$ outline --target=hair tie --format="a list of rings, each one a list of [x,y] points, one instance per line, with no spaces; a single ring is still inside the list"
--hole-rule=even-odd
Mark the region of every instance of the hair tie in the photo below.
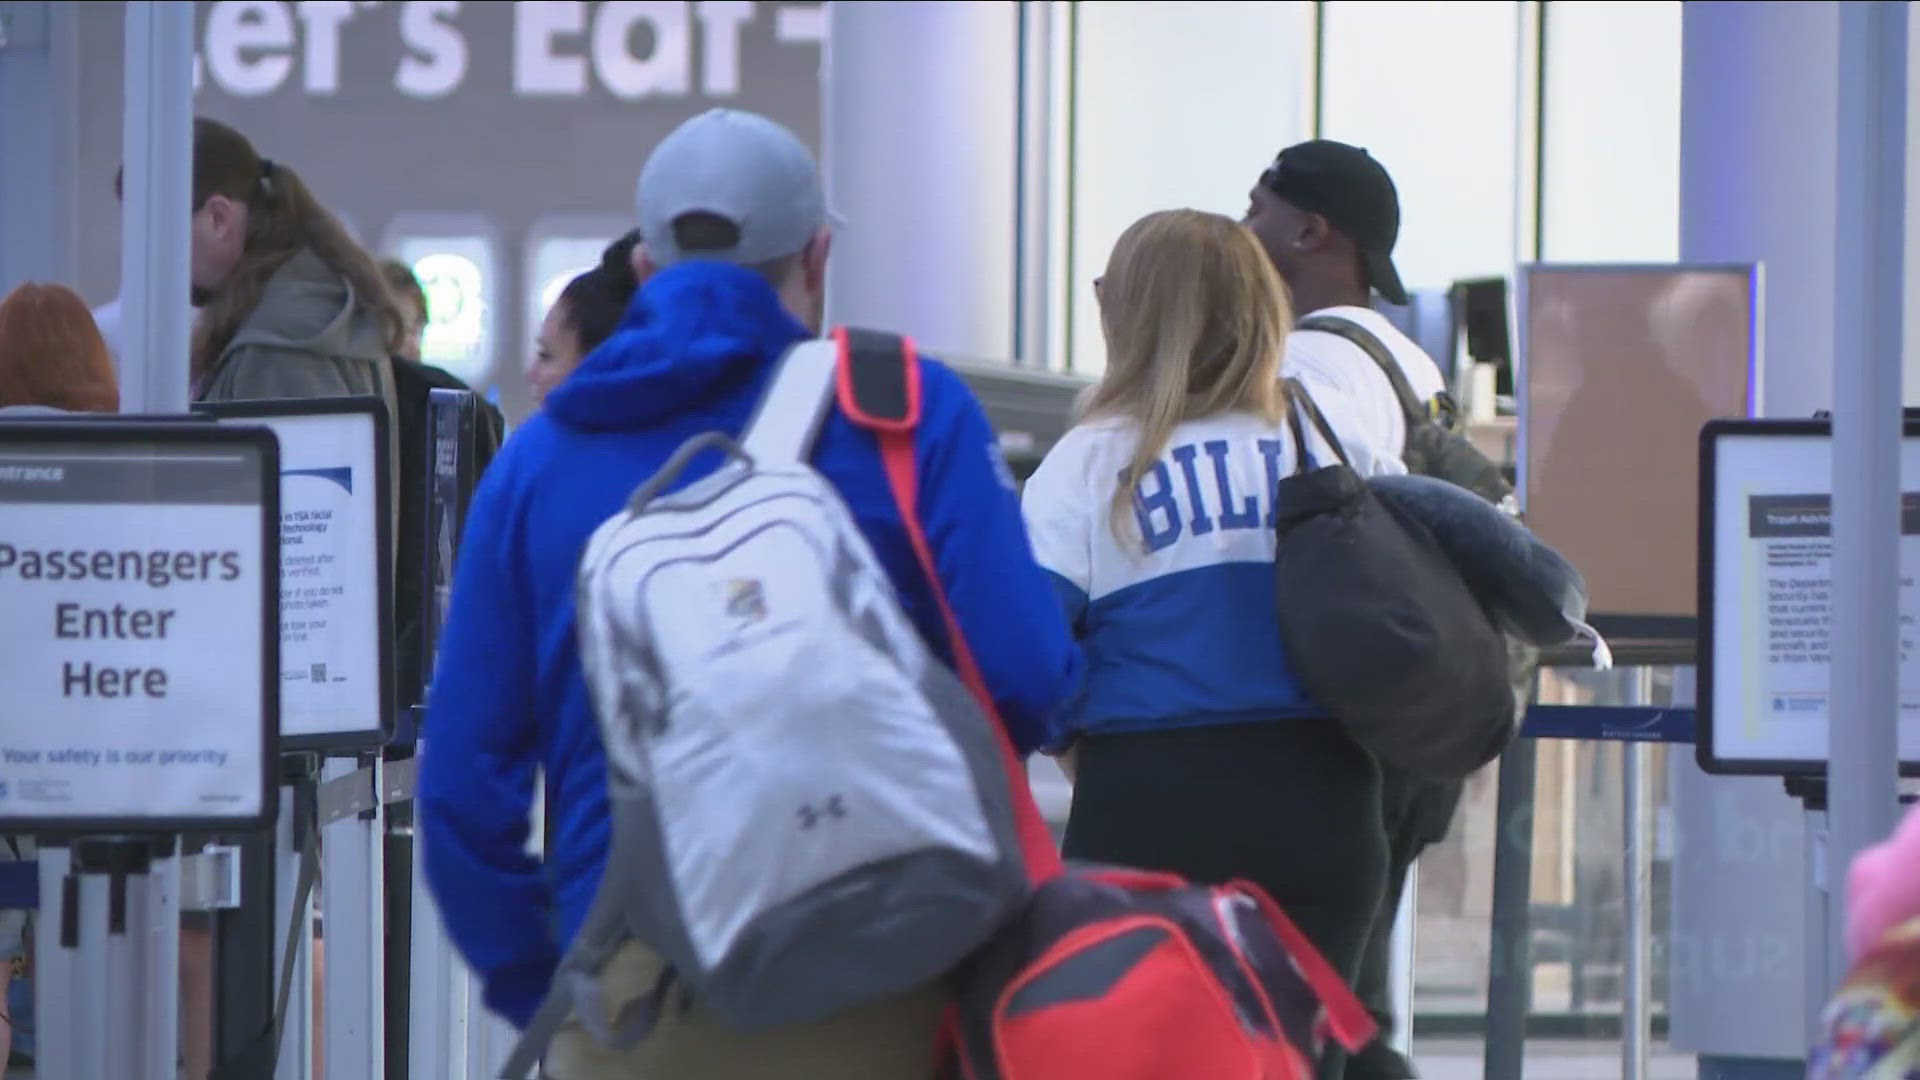
[[[273,188],[273,177],[276,165],[272,159],[262,156],[260,160],[259,185],[263,193],[271,195]]]

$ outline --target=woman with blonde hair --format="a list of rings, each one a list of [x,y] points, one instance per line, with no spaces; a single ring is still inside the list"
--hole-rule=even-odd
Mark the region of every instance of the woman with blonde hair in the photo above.
[[[1286,291],[1252,235],[1227,217],[1190,210],[1150,214],[1124,232],[1095,286],[1108,353],[1106,373],[1084,401],[1082,420],[1055,445],[1025,488],[1023,504],[1038,559],[1051,573],[1088,659],[1085,699],[1071,720],[1076,783],[1065,845],[1068,857],[1170,871],[1201,881],[1249,880],[1265,888],[1351,981],[1384,886],[1387,852],[1380,815],[1378,766],[1299,686],[1281,644],[1274,605],[1275,497],[1278,481],[1297,469],[1336,464],[1337,451],[1305,424],[1296,434],[1278,369],[1292,315]],[[1401,471],[1396,460],[1346,436],[1358,426],[1343,399],[1317,401],[1356,470],[1364,474]]]

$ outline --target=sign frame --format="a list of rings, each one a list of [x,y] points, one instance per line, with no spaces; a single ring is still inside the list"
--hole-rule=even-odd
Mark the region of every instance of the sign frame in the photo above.
[[[268,399],[196,404],[192,407],[222,425],[255,422],[270,426],[275,419],[302,419],[345,416],[369,416],[373,428],[374,507],[377,670],[379,704],[374,726],[338,731],[289,735],[282,729],[279,741],[282,752],[314,751],[329,755],[349,756],[387,746],[395,731],[397,707],[394,666],[393,467],[391,452],[391,417],[384,398],[369,396],[302,399]],[[282,661],[277,658],[273,670],[282,672]],[[276,728],[284,727],[276,710]]]
[[[80,815],[19,817],[0,813],[0,833],[16,833],[52,839],[107,835],[174,835],[196,833],[246,833],[272,829],[277,819],[280,752],[278,727],[279,695],[279,445],[273,431],[261,426],[147,421],[112,418],[89,419],[76,415],[57,420],[43,418],[27,423],[0,423],[0,450],[14,443],[65,443],[77,448],[144,444],[158,448],[187,445],[202,449],[237,448],[256,454],[259,465],[260,554],[261,656],[258,721],[261,751],[257,812],[249,816],[141,816]]]
[[[1703,427],[1699,442],[1698,615],[1695,758],[1702,772],[1714,775],[1825,779],[1829,759],[1722,758],[1717,750],[1715,694],[1718,666],[1714,648],[1716,628],[1714,608],[1718,562],[1717,543],[1719,442],[1724,437],[1764,437],[1785,440],[1832,440],[1832,427],[1829,419],[1716,419]],[[1902,441],[1920,439],[1920,420],[1903,420]],[[1902,777],[1920,777],[1920,761],[1900,761],[1899,772]],[[1830,477],[1823,492],[1831,497]],[[1831,733],[1830,717],[1821,721]]]
[[[1525,513],[1532,476],[1539,463],[1532,460],[1530,437],[1534,425],[1532,391],[1534,369],[1531,312],[1535,277],[1552,274],[1721,274],[1744,277],[1747,283],[1749,352],[1747,359],[1745,406],[1747,419],[1761,414],[1765,366],[1765,266],[1758,261],[1706,260],[1695,262],[1598,262],[1538,260],[1517,266],[1509,296],[1517,411],[1515,489]],[[1595,607],[1587,621],[1611,640],[1644,642],[1655,645],[1668,662],[1683,664],[1694,660],[1689,651],[1707,638],[1699,610],[1690,615],[1611,610]]]

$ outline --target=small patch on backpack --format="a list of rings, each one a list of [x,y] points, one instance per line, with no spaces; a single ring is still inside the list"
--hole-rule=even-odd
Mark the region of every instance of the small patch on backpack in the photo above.
[[[728,615],[745,623],[758,622],[766,617],[767,611],[764,587],[759,579],[732,579],[725,585],[726,599],[725,610]]]

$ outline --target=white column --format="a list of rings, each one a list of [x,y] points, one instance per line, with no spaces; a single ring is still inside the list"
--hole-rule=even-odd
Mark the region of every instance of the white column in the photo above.
[[[193,5],[138,0],[127,4],[125,106],[123,129],[123,178],[121,403],[125,412],[174,413],[186,411],[189,393],[188,337],[190,333],[188,300],[191,190]]]
[[[73,193],[77,186],[76,133],[79,101],[75,4],[32,2],[0,5],[0,239],[0,297],[25,280],[73,282],[75,226]]]
[[[1828,894],[1837,920],[1841,893],[1823,894],[1859,844],[1890,821],[1893,811],[1891,631],[1889,597],[1871,597],[1869,581],[1892,578],[1896,478],[1891,467],[1871,468],[1869,454],[1891,455],[1899,400],[1901,250],[1905,235],[1905,20],[1901,5],[1743,2],[1684,5],[1680,255],[1686,261],[1761,261],[1765,264],[1763,414],[1790,418],[1837,406],[1834,653],[1835,772],[1836,850],[1822,856],[1808,847],[1808,824],[1776,780],[1709,779],[1688,765],[1675,770],[1675,799],[1681,857],[1675,860],[1672,1017],[1675,1046],[1718,1057],[1799,1058],[1834,977],[1828,966],[1833,925],[1818,916]],[[1815,878],[1800,890],[1778,885]]]
[[[1899,627],[1899,580],[1902,376],[1908,67],[1908,14],[1905,2],[1873,1],[1840,4],[1840,56],[1837,135],[1835,326],[1832,536],[1833,541],[1828,846],[1829,903],[1824,984],[1836,989],[1845,971],[1843,890],[1853,856],[1892,832],[1898,807]]]
[[[831,4],[823,73],[823,164],[830,204],[845,220],[836,235],[829,272],[828,320],[909,333],[931,354],[944,357],[1007,360],[1015,353],[1016,193],[1018,184],[1019,16],[1016,5],[1000,0],[864,0]]]
[[[1741,1],[1683,6],[1680,231],[1682,261],[1764,262],[1762,409],[1767,415],[1804,417],[1831,405],[1834,300],[1839,18],[1837,4]],[[1678,1048],[1722,1059],[1800,1059],[1807,1049],[1807,889],[1781,886],[1806,878],[1806,823],[1800,805],[1786,796],[1779,780],[1708,777],[1678,754],[1672,760],[1676,833],[1670,955],[1672,1043]]]

